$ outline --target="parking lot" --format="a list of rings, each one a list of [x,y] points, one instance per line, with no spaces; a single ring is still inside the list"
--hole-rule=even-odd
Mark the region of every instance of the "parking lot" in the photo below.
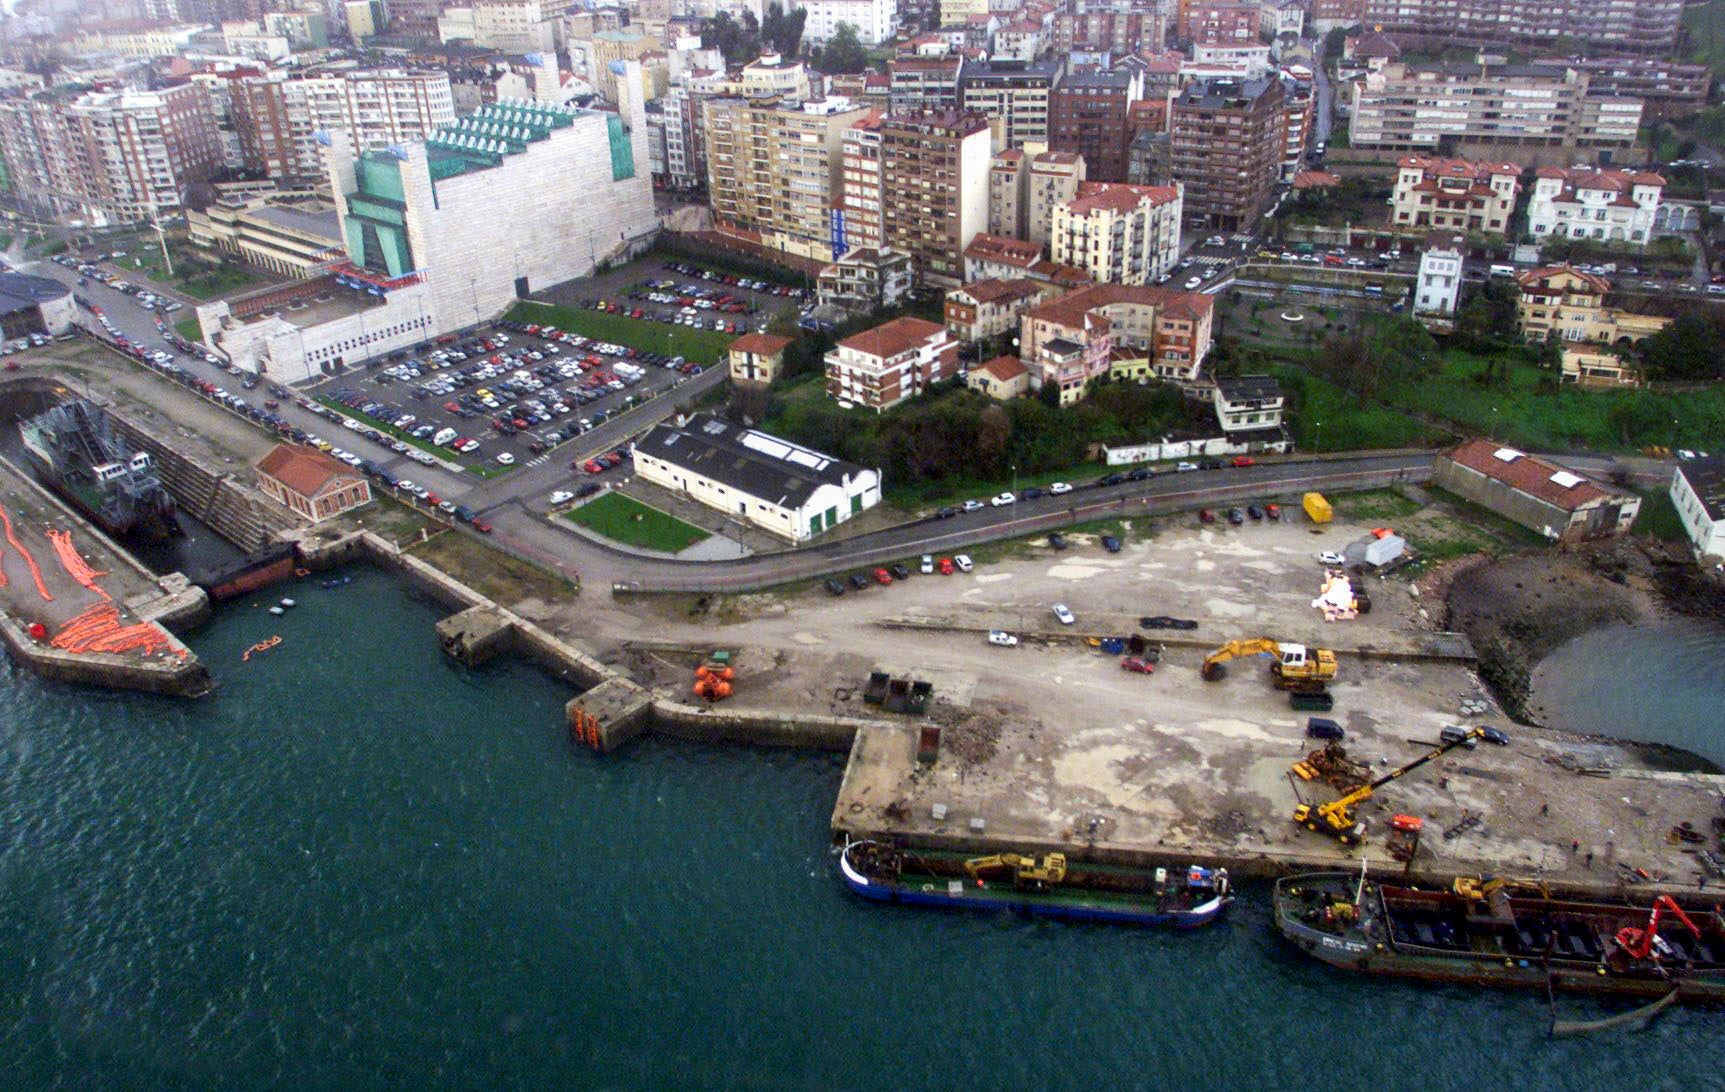
[[[776,313],[793,309],[813,297],[806,289],[736,274],[686,261],[636,262],[606,275],[560,286],[539,298],[587,310],[599,311],[668,326],[736,335],[761,330]]]

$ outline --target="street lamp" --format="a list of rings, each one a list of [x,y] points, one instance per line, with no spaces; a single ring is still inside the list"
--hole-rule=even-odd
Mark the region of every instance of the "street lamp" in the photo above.
[[[1010,467],[1012,474],[1012,493],[1016,499],[1017,494],[1017,469],[1015,463]]]

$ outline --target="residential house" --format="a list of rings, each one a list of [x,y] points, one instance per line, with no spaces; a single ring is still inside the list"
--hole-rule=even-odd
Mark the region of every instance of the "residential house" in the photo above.
[[[1471,232],[1502,234],[1507,230],[1520,188],[1521,166],[1510,162],[1473,162],[1467,160],[1410,155],[1401,157],[1391,199],[1393,225],[1399,227],[1449,229]]]
[[[817,282],[817,300],[820,305],[835,307],[849,314],[866,314],[895,306],[909,295],[913,281],[910,255],[888,249],[859,246],[822,269]]]
[[[983,233],[974,237],[964,252],[966,282],[988,278],[1012,279],[1029,275],[1030,270],[1043,261],[1043,248],[1039,243]]]
[[[942,325],[913,317],[901,317],[841,341],[825,358],[828,396],[881,412],[925,391],[929,386],[958,372],[958,343]]]
[[[1005,401],[1026,395],[1030,390],[1030,371],[1017,356],[1002,355],[981,363],[969,371],[965,381],[968,387],[996,400]]]
[[[1621,346],[1631,344],[1664,328],[1671,321],[1669,317],[1632,313],[1606,303],[1611,286],[1607,279],[1566,265],[1545,266],[1519,275],[1517,281],[1520,295],[1517,307],[1519,327],[1528,341],[1545,341],[1555,338],[1565,342]]]
[[[944,315],[947,329],[960,341],[973,342],[1016,333],[1022,312],[1057,291],[1047,284],[1029,279],[1006,280],[987,279],[971,282],[947,292],[944,303]]]
[[[1429,236],[1421,256],[1414,297],[1414,314],[1416,319],[1439,332],[1448,332],[1452,327],[1451,320],[1456,310],[1461,286],[1465,248],[1465,236],[1452,232],[1438,232]]]
[[[782,368],[784,351],[791,343],[791,338],[761,333],[751,333],[733,340],[727,348],[731,381],[769,384],[776,380]]]
[[[1213,299],[1201,293],[1189,293],[1152,286],[1098,285],[1076,291],[1025,311],[1020,328],[1020,356],[1032,370],[1033,384],[1039,388],[1051,384],[1058,386],[1060,404],[1069,404],[1085,396],[1089,384],[1109,372],[1117,349],[1134,349],[1149,360],[1153,374],[1165,380],[1196,381],[1211,344]]]
[[[1650,240],[1666,180],[1654,172],[1605,169],[1547,167],[1538,169],[1528,205],[1528,229],[1536,238],[1553,237],[1581,238],[1643,245]]]

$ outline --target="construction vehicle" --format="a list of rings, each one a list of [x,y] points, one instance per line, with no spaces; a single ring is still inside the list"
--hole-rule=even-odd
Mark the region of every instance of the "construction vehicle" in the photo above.
[[[1386,849],[1391,859],[1410,864],[1418,853],[1424,822],[1420,817],[1403,814],[1396,814],[1391,819]]]
[[[1365,840],[1366,825],[1357,819],[1354,810],[1355,806],[1373,797],[1377,789],[1482,734],[1481,728],[1474,728],[1461,738],[1446,743],[1409,763],[1395,769],[1336,800],[1319,805],[1301,804],[1293,811],[1293,820],[1312,831],[1326,834],[1349,846],[1360,844]]]
[[[1619,953],[1635,960],[1652,959],[1656,962],[1672,954],[1672,947],[1657,934],[1664,913],[1673,914],[1698,939],[1702,939],[1702,931],[1680,906],[1668,894],[1655,897],[1647,925],[1643,927],[1628,926],[1618,931],[1614,939]]]
[[[1303,781],[1323,780],[1342,792],[1348,792],[1370,780],[1370,767],[1366,764],[1349,758],[1345,748],[1333,739],[1320,749],[1314,750],[1292,767],[1292,773]]]
[[[1481,875],[1477,877],[1458,876],[1452,883],[1452,893],[1475,904],[1487,904],[1500,892],[1522,891],[1546,898],[1550,897],[1549,887],[1542,882],[1509,879],[1501,877]]]
[[[1052,852],[1039,857],[1015,854],[998,854],[966,860],[965,872],[978,881],[1003,873],[1010,873],[1016,887],[1034,890],[1043,890],[1063,882],[1066,876],[1066,856],[1059,852]]]
[[[1334,652],[1328,649],[1308,648],[1304,645],[1278,642],[1267,637],[1229,642],[1210,653],[1202,663],[1201,674],[1204,681],[1216,681],[1224,677],[1226,662],[1236,657],[1268,654],[1275,657],[1270,668],[1276,689],[1300,692],[1315,692],[1325,689],[1325,684],[1336,679],[1337,663]]]

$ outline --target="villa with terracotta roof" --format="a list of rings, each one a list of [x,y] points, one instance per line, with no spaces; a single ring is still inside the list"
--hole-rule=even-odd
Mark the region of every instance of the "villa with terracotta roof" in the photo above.
[[[979,232],[964,249],[965,281],[988,278],[1014,278],[1023,276],[1043,258],[1043,247],[1038,243]]]
[[[1665,179],[1656,173],[1607,169],[1547,167],[1537,171],[1528,209],[1529,230],[1536,238],[1553,237],[1581,238],[1646,245],[1651,236],[1651,231],[1660,206]]]
[[[1151,186],[1086,181],[1079,183],[1076,197],[1055,207],[1050,236],[1050,260],[1081,268],[1096,282],[1134,285],[1152,283],[1170,272],[1178,260],[1183,206],[1181,185]]]
[[[1642,378],[1633,364],[1607,350],[1632,344],[1662,329],[1672,321],[1670,317],[1632,313],[1607,304],[1606,298],[1612,287],[1608,279],[1561,264],[1532,270],[1516,277],[1520,294],[1517,307],[1518,323],[1526,340],[1540,342],[1555,339],[1563,343],[1561,380],[1586,387],[1615,387],[1640,385]]]
[[[901,317],[840,341],[825,359],[827,393],[833,398],[871,408],[878,413],[923,392],[930,385],[958,371],[958,341],[940,324],[912,317]]]
[[[1009,355],[1002,355],[982,363],[971,369],[966,378],[966,386],[996,400],[1005,401],[1028,394],[1030,389],[1030,371],[1019,358]]]
[[[1023,278],[1014,280],[990,279],[974,281],[946,293],[943,310],[947,329],[961,341],[977,341],[1010,333],[1017,329],[1021,312],[1059,291],[1047,283]]]
[[[1038,388],[1051,383],[1058,387],[1062,406],[1083,398],[1091,382],[1113,370],[1122,360],[1121,350],[1137,350],[1157,379],[1191,382],[1197,379],[1212,342],[1213,297],[1153,286],[1098,285],[1074,291],[1024,312],[1020,326],[1020,354],[1032,374],[1032,384]]]
[[[1522,166],[1508,162],[1475,162],[1467,160],[1410,155],[1400,158],[1392,196],[1392,223],[1399,228],[1441,229],[1502,234],[1507,230],[1519,191]]]
[[[258,487],[263,493],[310,522],[319,522],[372,502],[369,482],[363,474],[314,447],[278,443],[256,466]]]
[[[769,384],[776,379],[782,366],[784,350],[791,344],[791,338],[761,333],[751,333],[733,340],[727,348],[730,376],[732,382],[749,382]]]

